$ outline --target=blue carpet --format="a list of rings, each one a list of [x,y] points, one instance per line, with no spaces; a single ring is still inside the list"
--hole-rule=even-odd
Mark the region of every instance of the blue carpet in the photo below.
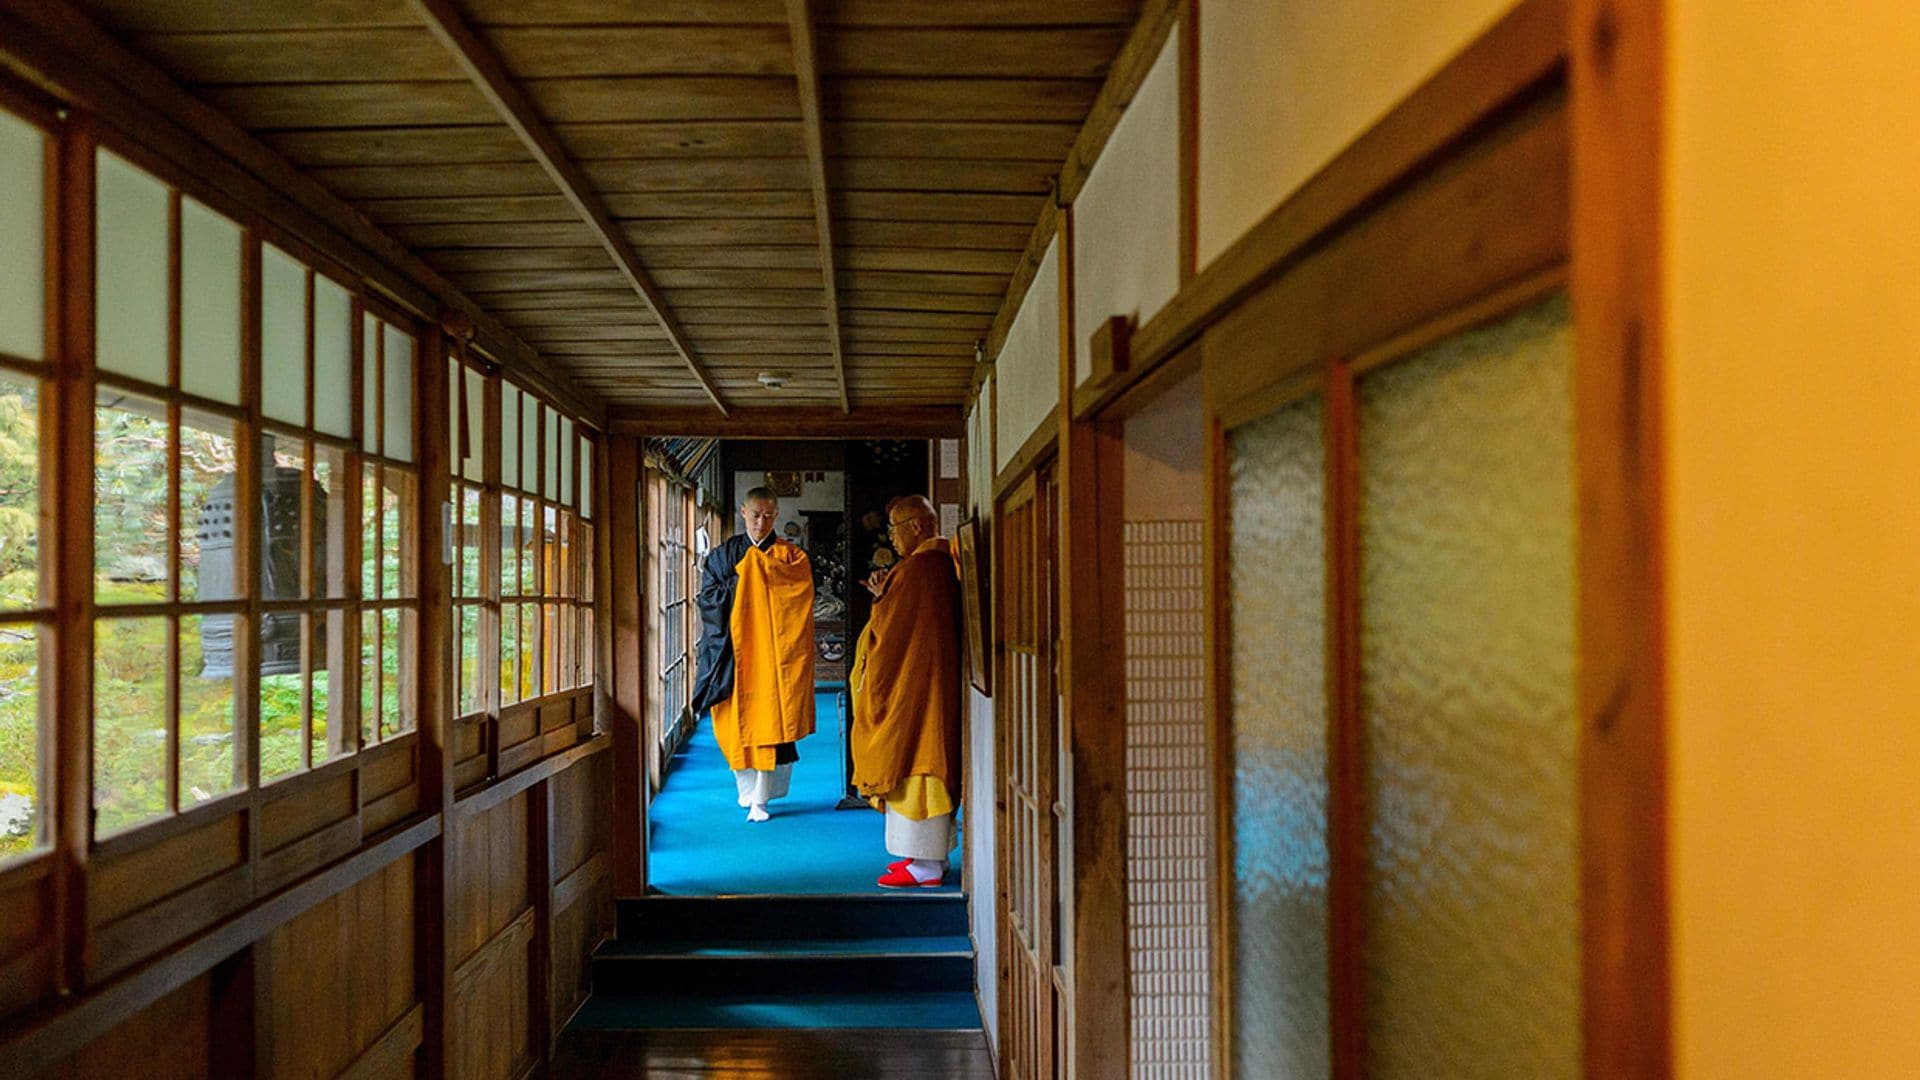
[[[799,743],[800,761],[795,765],[789,796],[771,804],[772,821],[750,825],[737,802],[737,788],[705,716],[682,748],[650,810],[649,880],[661,892],[679,895],[785,895],[886,893],[874,882],[893,858],[885,852],[883,815],[869,809],[835,810],[841,794],[840,714],[837,693],[816,694],[817,733]],[[923,893],[958,892],[961,844],[956,846],[948,881],[956,884]]]
[[[603,995],[596,992],[583,1004],[568,1026],[569,1030],[610,1030],[755,1028],[975,1030],[982,1026],[976,1002],[970,992],[920,993],[915,994],[850,992],[831,994],[696,997]]]

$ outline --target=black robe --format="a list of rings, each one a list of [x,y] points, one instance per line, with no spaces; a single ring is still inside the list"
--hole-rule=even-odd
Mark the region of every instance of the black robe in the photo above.
[[[708,711],[713,705],[730,697],[734,688],[735,662],[731,631],[731,617],[739,576],[737,568],[752,542],[744,531],[733,535],[712,548],[702,562],[701,586],[695,598],[702,622],[702,634],[696,652],[696,672],[690,705],[696,715]],[[782,764],[798,760],[797,747],[791,742],[776,746],[776,761]],[[770,533],[761,547],[765,548],[781,541],[776,533]]]

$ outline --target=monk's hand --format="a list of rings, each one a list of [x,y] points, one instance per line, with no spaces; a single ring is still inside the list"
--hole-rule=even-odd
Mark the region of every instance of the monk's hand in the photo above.
[[[887,573],[885,568],[872,571],[866,578],[862,579],[862,583],[877,600],[882,590]]]

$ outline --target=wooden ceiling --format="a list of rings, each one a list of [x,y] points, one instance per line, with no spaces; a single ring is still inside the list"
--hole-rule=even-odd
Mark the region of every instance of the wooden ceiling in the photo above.
[[[101,24],[406,244],[555,364],[614,405],[864,407],[960,403],[971,382],[974,343],[988,331],[1062,163],[1139,11],[1136,0],[419,0],[88,0]],[[429,21],[435,9],[454,12],[544,128],[565,164],[547,168]],[[789,374],[786,388],[768,392],[755,379],[769,369]],[[599,236],[583,204],[600,208],[614,236]],[[621,245],[636,256],[638,280],[619,269]],[[643,286],[653,286],[664,321],[648,307]],[[567,167],[585,191],[565,195]]]

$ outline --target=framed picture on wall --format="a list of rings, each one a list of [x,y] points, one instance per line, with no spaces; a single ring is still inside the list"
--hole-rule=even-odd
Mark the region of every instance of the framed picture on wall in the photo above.
[[[989,624],[989,582],[982,568],[990,564],[981,548],[983,541],[977,515],[962,522],[954,532],[960,568],[962,598],[965,622],[965,637],[970,681],[982,694],[991,695],[992,657],[987,645],[986,629]]]

